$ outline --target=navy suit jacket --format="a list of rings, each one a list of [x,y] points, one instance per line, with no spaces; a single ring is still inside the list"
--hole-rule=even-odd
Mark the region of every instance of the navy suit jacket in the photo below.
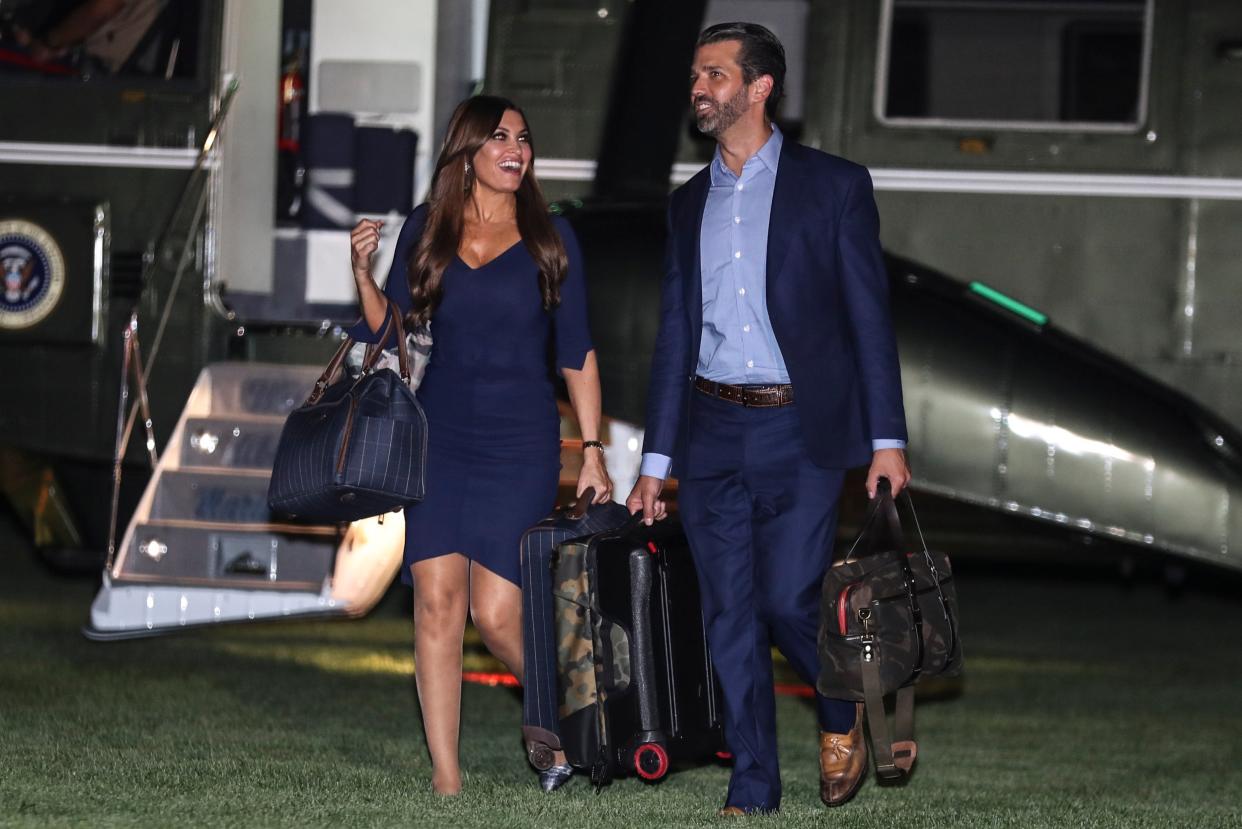
[[[873,438],[907,439],[897,352],[889,308],[888,282],[879,243],[879,221],[870,177],[864,166],[785,140],[781,152],[771,210],[767,248],[766,287],[768,314],[794,389],[794,397],[811,461],[826,468],[847,468],[870,463]],[[644,451],[672,456],[674,475],[684,470],[684,449],[702,329],[702,293],[699,233],[711,179],[706,167],[671,195],[668,213],[669,230],[661,304],[661,318],[651,372]]]

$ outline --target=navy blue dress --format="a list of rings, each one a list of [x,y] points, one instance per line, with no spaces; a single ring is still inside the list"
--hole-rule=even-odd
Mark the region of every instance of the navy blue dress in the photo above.
[[[543,309],[536,264],[521,240],[481,268],[470,268],[457,256],[444,273],[442,301],[430,321],[433,341],[430,361],[417,393],[428,419],[427,495],[421,503],[405,510],[406,538],[402,580],[409,584],[411,563],[457,551],[520,586],[519,545],[522,532],[546,516],[555,505],[560,471],[559,420],[549,362],[552,355],[557,368],[581,369],[592,346],[588,329],[582,257],[569,223],[558,217],[552,220],[565,245],[569,268],[561,289],[561,304],[550,313]],[[428,207],[421,205],[410,214],[402,228],[384,292],[405,312],[411,305],[405,265],[422,231]],[[374,343],[379,337],[362,321],[348,332],[357,339]]]

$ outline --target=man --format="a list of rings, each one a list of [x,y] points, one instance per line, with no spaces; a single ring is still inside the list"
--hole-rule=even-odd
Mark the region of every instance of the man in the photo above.
[[[866,490],[874,498],[878,477],[888,477],[895,495],[908,482],[904,410],[871,182],[865,168],[786,140],[772,121],[786,72],[783,47],[769,30],[755,24],[728,22],[701,33],[691,72],[691,100],[699,128],[718,142],[713,162],[671,195],[660,326],[652,367],[642,471],[626,505],[649,524],[667,512],[659,495],[672,464],[678,473],[681,517],[696,561],[710,646],[725,694],[725,734],[735,759],[724,816],[776,810],[781,798],[770,646],[775,643],[805,681],[814,684],[819,668],[816,644],[821,583],[833,551],[837,503],[846,469],[870,462]],[[867,769],[860,705],[820,697],[821,797],[828,806],[841,805],[855,793]]]
[[[86,58],[95,62],[110,74],[118,73],[127,63],[169,0],[83,0],[37,35],[17,26],[14,39],[38,62],[52,62],[66,59],[74,49],[80,49]]]

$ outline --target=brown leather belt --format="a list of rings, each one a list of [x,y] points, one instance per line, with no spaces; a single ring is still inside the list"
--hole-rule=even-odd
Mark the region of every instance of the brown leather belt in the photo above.
[[[704,394],[747,407],[779,407],[793,404],[793,389],[791,384],[779,384],[759,386],[743,386],[726,384],[712,381],[696,375],[693,386]]]

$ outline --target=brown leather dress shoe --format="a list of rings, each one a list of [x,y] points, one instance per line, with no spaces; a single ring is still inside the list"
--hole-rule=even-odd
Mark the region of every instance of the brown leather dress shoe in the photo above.
[[[741,807],[733,806],[727,806],[720,809],[717,813],[717,817],[744,817],[748,814]]]
[[[865,776],[868,763],[868,754],[863,730],[864,714],[863,704],[859,703],[856,709],[856,719],[853,728],[846,734],[820,732],[820,796],[825,805],[831,807],[843,805],[851,799],[859,788]]]

